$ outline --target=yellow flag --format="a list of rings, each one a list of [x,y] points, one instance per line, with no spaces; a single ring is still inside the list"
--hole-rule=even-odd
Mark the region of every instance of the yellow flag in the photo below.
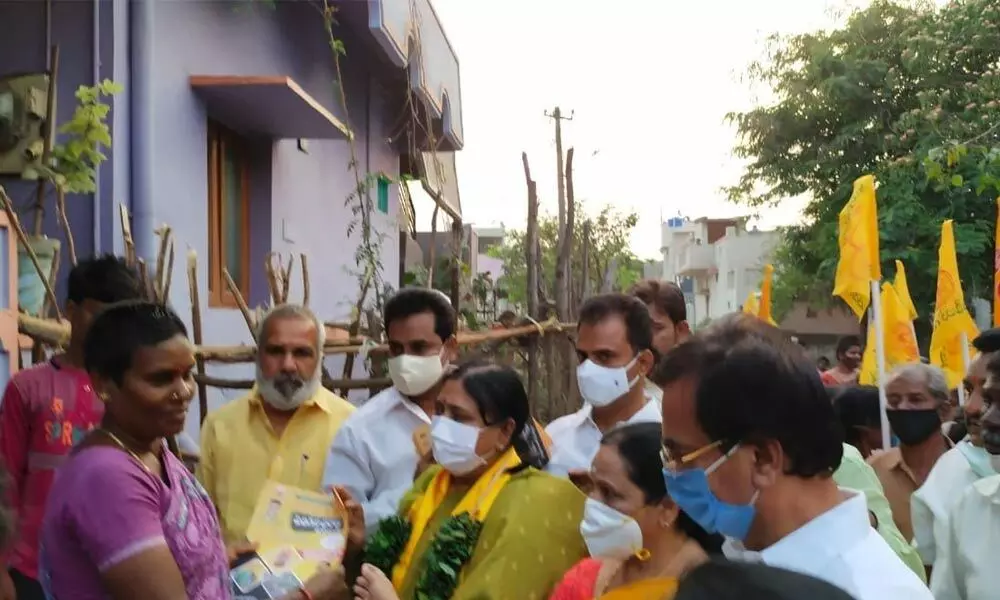
[[[958,271],[952,220],[946,220],[942,225],[933,329],[930,346],[930,362],[942,368],[948,377],[949,386],[953,388],[960,384],[965,372],[963,361],[962,333],[966,333],[965,340],[968,344],[980,333],[966,307]]]
[[[752,290],[748,295],[743,305],[743,313],[750,314],[756,316],[758,315],[760,308],[760,303],[758,297],[758,292]]]
[[[995,231],[994,281],[993,304],[993,323],[995,327],[1000,327],[1000,196],[997,200],[998,208]]]
[[[910,321],[915,320],[918,316],[916,309],[909,292],[907,279],[905,269],[901,260],[895,260],[896,269],[896,273],[893,285],[895,291],[903,305],[906,309],[909,315]]]
[[[885,354],[885,368],[886,372],[900,365],[920,361],[918,348],[907,310],[902,300],[898,295],[894,286],[887,282],[883,282],[881,290],[884,350]],[[877,385],[876,340],[876,327],[869,326],[866,343],[858,382],[863,385]]]
[[[875,185],[874,176],[867,175],[855,180],[851,199],[839,214],[839,259],[836,272],[833,295],[841,297],[851,308],[859,319],[863,316],[870,301],[870,282],[881,280]]]
[[[771,264],[767,264],[764,268],[763,283],[762,281],[759,306],[757,310],[757,317],[773,326],[778,326],[772,318],[771,305],[773,272],[775,270]]]

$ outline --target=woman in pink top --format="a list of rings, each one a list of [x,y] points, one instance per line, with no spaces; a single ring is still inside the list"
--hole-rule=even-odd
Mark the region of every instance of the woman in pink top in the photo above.
[[[164,439],[182,431],[193,392],[194,351],[182,322],[168,307],[146,302],[131,302],[110,306],[95,319],[85,341],[86,368],[106,409],[100,427],[85,437],[58,474],[45,513],[41,534],[40,579],[48,597],[55,600],[127,599],[160,600],[218,600],[230,598],[229,566],[214,506],[193,476],[166,448]],[[343,589],[342,577],[328,570],[315,577],[287,599],[337,599],[336,589]]]

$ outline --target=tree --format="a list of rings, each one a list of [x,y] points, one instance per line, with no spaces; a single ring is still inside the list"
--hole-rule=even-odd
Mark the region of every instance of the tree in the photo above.
[[[626,289],[642,277],[642,264],[630,250],[630,234],[638,222],[638,215],[633,212],[625,214],[606,204],[595,216],[587,216],[583,203],[578,201],[575,208],[577,225],[574,232],[571,266],[573,288],[579,293],[583,278],[583,258],[584,254],[583,221],[590,220],[588,261],[591,292],[599,291],[601,284],[610,272],[614,290]],[[502,245],[490,249],[489,255],[504,261],[504,274],[497,283],[507,292],[509,302],[523,309],[527,298],[527,274],[523,230],[507,230]],[[543,291],[548,300],[554,300],[554,280],[558,223],[557,216],[545,214],[538,221],[541,260],[539,275]]]
[[[878,182],[880,244],[884,275],[891,278],[893,258],[905,262],[911,291],[919,313],[918,334],[929,331],[935,287],[940,225],[944,219],[954,218],[959,262],[967,297],[982,296],[992,288],[994,194],[988,172],[949,140],[968,140],[988,129],[1000,118],[996,100],[1000,97],[1000,10],[993,0],[969,0],[937,9],[931,3],[876,0],[866,10],[855,12],[841,29],[789,36],[771,36],[766,60],[752,65],[748,74],[753,82],[771,87],[777,96],[776,103],[729,115],[740,136],[733,153],[748,161],[739,182],[725,189],[731,200],[758,209],[801,195],[809,197],[804,213],[808,224],[786,228],[775,254],[774,307],[780,314],[796,299],[819,305],[829,304],[837,258],[837,217],[850,195],[854,178],[872,172]]]

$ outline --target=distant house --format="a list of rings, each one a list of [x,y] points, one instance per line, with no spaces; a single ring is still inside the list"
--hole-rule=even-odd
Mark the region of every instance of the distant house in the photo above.
[[[777,239],[775,231],[746,230],[746,218],[728,219],[701,218],[694,220],[675,218],[663,223],[661,251],[664,279],[675,281],[681,285],[688,303],[688,319],[694,326],[740,309],[748,294],[760,287],[763,266],[767,263]]]
[[[221,280],[226,266],[251,306],[266,303],[267,291],[263,263],[270,252],[309,255],[312,307],[326,319],[347,320],[358,293],[353,255],[359,234],[346,235],[353,211],[344,203],[357,184],[350,168],[352,138],[361,177],[372,173],[373,227],[384,239],[380,258],[386,283],[398,287],[401,232],[413,227],[412,203],[397,183],[403,176],[415,176],[449,216],[461,220],[454,155],[464,144],[459,63],[429,0],[333,1],[338,9],[335,35],[344,46],[343,81],[338,83],[323,17],[313,1],[250,2],[81,0],[70,2],[2,2],[0,6],[0,74],[46,71],[48,44],[59,45],[60,59],[57,87],[58,125],[73,113],[75,89],[108,78],[123,85],[125,91],[113,100],[113,145],[99,174],[97,193],[68,199],[78,255],[122,251],[118,203],[127,205],[139,254],[149,260],[156,255],[155,227],[167,222],[176,232],[179,254],[174,267],[171,301],[181,316],[190,316],[184,249],[197,251],[206,338],[214,345],[250,342],[245,323]],[[30,188],[24,182],[1,180],[15,198],[23,198]],[[213,375],[236,377],[250,375],[246,367],[218,367]],[[62,236],[51,210],[44,229],[51,236]],[[190,415],[188,433],[197,432],[197,413]],[[342,83],[349,110],[344,111],[338,94]],[[296,279],[290,296],[300,298],[301,289]],[[225,399],[217,392],[210,401],[216,406]]]

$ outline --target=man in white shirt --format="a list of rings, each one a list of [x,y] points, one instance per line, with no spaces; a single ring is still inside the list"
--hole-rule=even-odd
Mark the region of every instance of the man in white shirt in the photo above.
[[[652,349],[656,360],[665,355],[670,349],[686,340],[690,335],[690,328],[686,318],[686,303],[683,292],[677,284],[669,281],[653,279],[645,279],[636,284],[629,293],[643,302],[649,310],[652,326]],[[662,398],[662,390],[647,377],[645,388],[647,395],[660,402]]]
[[[948,516],[964,490],[976,482],[995,473],[983,444],[980,432],[984,408],[984,386],[987,379],[987,364],[1000,350],[1000,328],[995,328],[982,332],[973,342],[973,346],[980,352],[972,361],[963,382],[965,389],[965,403],[962,408],[969,436],[943,455],[934,466],[923,485],[911,497],[911,518],[914,536],[913,542],[927,569],[929,581],[933,584],[935,573],[947,558],[945,540],[948,530]]]
[[[1000,475],[991,475],[976,481],[963,491],[953,490],[957,499],[948,513],[944,538],[940,546],[931,585],[936,600],[988,600],[997,597],[1000,586],[1000,574],[996,567],[997,541],[1000,537]],[[987,363],[987,376],[982,389],[982,400],[986,410],[981,422],[981,438],[993,467],[1000,471],[1000,355],[994,354]]]
[[[384,319],[390,355],[388,366],[393,386],[371,398],[344,422],[334,440],[326,463],[323,480],[324,486],[344,487],[362,506],[367,534],[372,533],[380,520],[396,513],[400,499],[412,485],[419,460],[413,436],[422,425],[429,427],[445,366],[456,359],[455,313],[447,297],[435,290],[420,288],[403,288],[389,299],[385,306]]]
[[[545,430],[552,440],[551,459],[547,468],[550,473],[565,476],[572,471],[589,470],[603,434],[620,423],[659,422],[660,413],[656,402],[650,402],[644,388],[644,380],[654,361],[651,349],[652,329],[649,312],[645,305],[635,297],[622,294],[606,294],[589,298],[580,309],[577,330],[576,348],[580,363],[577,369],[578,386],[585,405],[576,412],[553,421]]]
[[[738,314],[723,318],[670,352],[657,367],[657,378],[663,385],[664,474],[669,495],[689,516],[707,530],[729,537],[725,551],[730,558],[756,561],[818,577],[840,587],[859,600],[933,600],[928,589],[891,549],[871,525],[864,494],[838,488],[832,476],[843,458],[842,436],[834,411],[816,369],[797,346],[772,327],[750,315]]]

